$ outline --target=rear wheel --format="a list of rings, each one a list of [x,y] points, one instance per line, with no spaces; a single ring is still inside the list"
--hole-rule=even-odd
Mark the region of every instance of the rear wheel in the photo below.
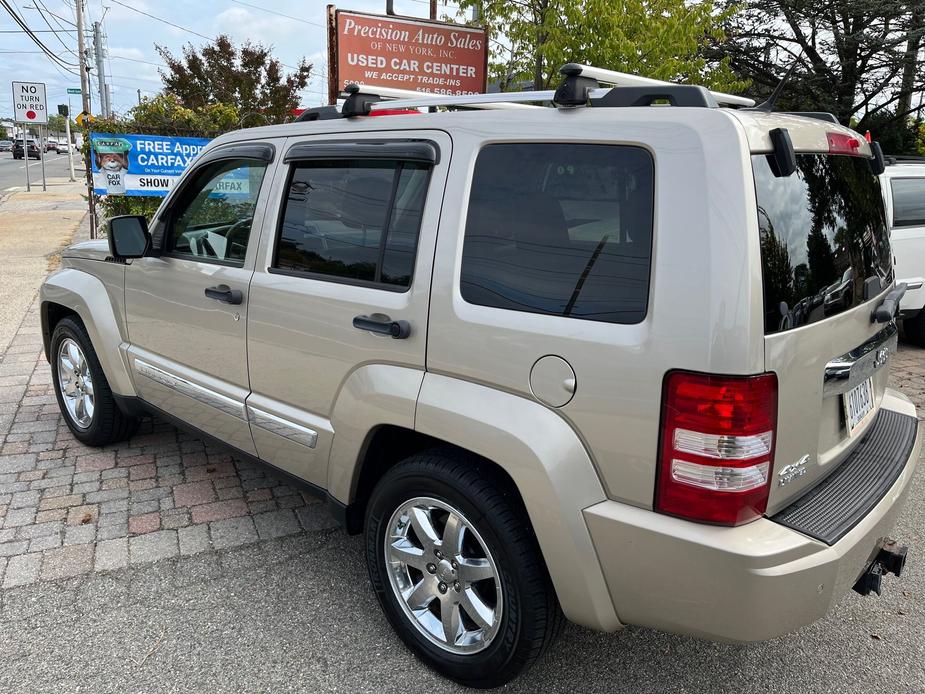
[[[557,633],[562,617],[537,544],[522,506],[516,502],[509,483],[484,462],[451,449],[414,455],[388,472],[373,491],[366,523],[367,561],[372,583],[389,622],[412,651],[441,674],[471,687],[495,687],[512,679],[541,655]]]
[[[925,308],[912,318],[906,319],[903,322],[904,331],[907,339],[914,344],[921,347],[925,347]]]
[[[56,325],[52,335],[50,349],[52,376],[59,407],[70,430],[76,438],[87,445],[102,446],[129,438],[138,428],[138,420],[127,416],[119,410],[89,337],[81,321],[72,317],[65,317]]]

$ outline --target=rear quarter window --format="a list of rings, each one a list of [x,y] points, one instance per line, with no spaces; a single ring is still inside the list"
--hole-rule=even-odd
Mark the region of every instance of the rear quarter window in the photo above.
[[[479,154],[474,171],[464,240],[460,287],[462,298],[472,304],[510,310],[624,324],[641,322],[646,315],[652,242],[654,166],[649,152],[633,146],[523,143],[488,145]]]
[[[891,187],[893,207],[893,227],[916,226],[925,226],[925,177],[920,178],[901,178],[891,179]]]
[[[864,286],[866,278],[877,277],[884,283],[892,282],[892,259],[881,188],[866,158],[806,153],[797,155],[797,171],[788,177],[775,177],[767,154],[752,155],[758,211],[764,297],[765,333],[772,334],[820,321],[859,305],[865,301]]]

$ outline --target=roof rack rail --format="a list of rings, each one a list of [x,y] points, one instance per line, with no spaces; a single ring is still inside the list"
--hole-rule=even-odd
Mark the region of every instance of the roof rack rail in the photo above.
[[[369,115],[379,111],[436,107],[438,106],[483,109],[523,109],[544,108],[536,102],[568,107],[589,105],[603,107],[648,106],[660,101],[665,101],[674,106],[701,107],[715,108],[720,104],[750,107],[756,103],[752,99],[708,90],[702,86],[684,85],[569,62],[559,70],[564,78],[556,90],[455,95],[439,95],[385,87],[369,87],[368,91],[356,84],[347,85],[344,91],[347,96],[341,109],[331,106],[309,109],[299,116],[298,121],[308,121]],[[600,88],[601,82],[611,84],[617,88]]]
[[[887,165],[906,164],[925,164],[925,156],[917,155],[886,155],[885,160]]]

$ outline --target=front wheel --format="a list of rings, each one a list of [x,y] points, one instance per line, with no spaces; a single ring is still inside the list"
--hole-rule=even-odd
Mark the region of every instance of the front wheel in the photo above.
[[[65,317],[55,326],[50,344],[52,378],[59,407],[71,432],[82,443],[93,446],[102,446],[129,438],[138,428],[138,420],[127,416],[119,410],[89,337],[81,321],[71,317]]]
[[[540,551],[521,504],[516,501],[509,481],[480,459],[449,449],[414,455],[387,472],[372,494],[366,525],[367,563],[373,587],[390,623],[409,648],[436,671],[467,686],[486,688],[505,684],[542,655],[557,633],[562,617]]]

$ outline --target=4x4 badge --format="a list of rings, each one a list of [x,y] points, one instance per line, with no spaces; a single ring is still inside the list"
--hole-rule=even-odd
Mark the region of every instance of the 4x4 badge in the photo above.
[[[798,461],[787,465],[778,472],[778,484],[781,488],[794,479],[805,475],[808,471],[806,465],[810,462],[810,457],[807,453]]]

